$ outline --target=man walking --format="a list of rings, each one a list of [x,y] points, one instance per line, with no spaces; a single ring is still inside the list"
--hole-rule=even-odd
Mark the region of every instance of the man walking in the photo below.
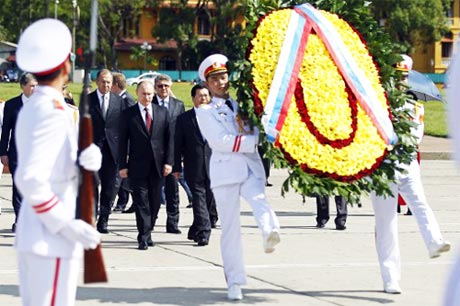
[[[176,120],[180,114],[184,113],[185,109],[183,102],[171,96],[172,79],[167,75],[162,74],[155,77],[155,90],[156,94],[152,103],[159,105],[163,107],[167,108],[170,120],[171,131],[174,133]],[[169,233],[178,234],[182,233],[178,227],[179,221],[179,200],[178,181],[174,175],[170,174],[164,178],[164,183],[166,199],[167,220],[166,227],[166,231]]]
[[[137,239],[139,250],[145,250],[154,245],[151,234],[156,221],[160,205],[162,178],[170,174],[172,170],[173,160],[173,140],[170,129],[168,111],[163,107],[151,103],[154,96],[154,85],[149,81],[143,81],[138,84],[136,92],[138,97],[138,103],[125,111],[121,120],[120,151],[120,177],[129,178],[134,197],[137,229],[138,233]]]
[[[93,123],[93,131],[94,143],[101,149],[102,155],[102,165],[99,171],[100,189],[100,194],[98,198],[99,208],[99,215],[97,223],[97,228],[100,233],[108,234],[108,223],[109,215],[119,187],[118,164],[120,120],[122,111],[127,108],[121,97],[111,92],[113,80],[111,72],[106,69],[98,71],[96,82],[98,88],[93,92],[89,94],[89,110]]]
[[[211,150],[200,131],[196,117],[196,110],[201,104],[210,104],[210,95],[208,89],[200,85],[195,85],[190,92],[193,98],[194,108],[178,116],[176,124],[174,153],[175,152],[174,174],[178,179],[183,169],[186,181],[192,193],[193,224],[191,226],[187,235],[188,239],[193,240],[200,246],[208,245],[211,231],[211,226],[217,222],[217,214],[214,197],[210,188],[209,167],[209,163],[211,155]],[[182,170],[182,158],[184,166]]]
[[[19,81],[21,87],[22,93],[18,96],[7,101],[4,108],[3,121],[0,143],[0,159],[2,164],[9,167],[10,172],[13,178],[12,191],[12,202],[15,215],[15,221],[12,226],[12,232],[15,232],[16,224],[21,204],[22,198],[17,188],[14,178],[17,165],[17,154],[15,136],[15,130],[16,122],[19,112],[24,104],[28,103],[31,96],[37,84],[37,81],[34,75],[30,73],[23,73]]]

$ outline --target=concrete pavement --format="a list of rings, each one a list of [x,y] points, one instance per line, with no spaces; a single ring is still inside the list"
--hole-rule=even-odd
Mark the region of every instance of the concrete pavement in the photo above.
[[[364,306],[381,305],[428,306],[439,305],[443,294],[445,280],[460,241],[460,192],[460,177],[452,161],[426,159],[421,162],[425,191],[446,238],[453,243],[453,250],[437,259],[429,259],[414,218],[410,216],[399,215],[400,242],[402,258],[402,295],[391,295],[383,293],[374,242],[374,223],[372,207],[369,198],[362,198],[362,207],[350,207],[346,231],[334,230],[333,214],[325,229],[314,228],[316,211],[314,198],[307,198],[304,204],[300,195],[290,192],[283,198],[280,194],[280,187],[286,176],[286,170],[273,170],[269,181],[275,185],[267,189],[267,195],[279,217],[282,228],[280,245],[273,254],[263,254],[261,235],[256,226],[249,207],[246,203],[242,204],[241,215],[245,260],[248,276],[248,285],[243,287],[244,300],[237,304],[258,305]],[[103,236],[103,251],[109,278],[108,284],[79,285],[76,306],[123,305],[191,305],[229,305],[237,303],[226,301],[226,287],[222,270],[219,246],[220,229],[213,230],[209,247],[197,247],[186,239],[186,233],[192,219],[192,209],[185,209],[185,200],[181,206],[181,235],[165,234],[165,208],[161,209],[158,224],[153,235],[157,245],[147,251],[137,251],[134,214],[113,214],[109,223],[110,234]],[[10,230],[13,219],[11,204],[11,181],[9,175],[3,175],[0,181],[0,197],[2,204],[2,214],[0,218],[0,305],[19,306],[17,268],[13,245],[14,237]],[[181,190],[182,199],[187,199]]]

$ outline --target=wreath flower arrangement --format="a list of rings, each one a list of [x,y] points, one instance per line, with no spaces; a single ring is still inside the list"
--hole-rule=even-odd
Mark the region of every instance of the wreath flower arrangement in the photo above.
[[[288,161],[293,164],[298,164],[305,172],[322,177],[329,177],[338,181],[351,182],[370,174],[380,165],[387,151],[387,146],[371,119],[359,103],[347,84],[320,37],[313,32],[309,36],[294,92],[284,123],[274,146],[279,147]],[[252,64],[251,72],[254,95],[255,111],[261,115],[266,104],[288,26],[287,22],[293,13],[293,9],[283,9],[270,12],[260,21],[250,44],[248,59]],[[366,46],[353,28],[346,22],[335,15],[324,11],[319,11],[335,28],[351,52],[350,53],[371,84],[372,88],[376,93],[380,108],[390,117],[388,101],[381,83],[378,71]]]

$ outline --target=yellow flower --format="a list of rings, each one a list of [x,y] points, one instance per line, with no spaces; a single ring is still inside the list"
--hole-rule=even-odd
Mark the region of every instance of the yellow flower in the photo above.
[[[310,33],[299,76],[301,82],[303,101],[298,101],[293,97],[288,110],[288,115],[280,132],[278,141],[283,150],[298,163],[304,165],[314,173],[324,173],[336,177],[353,177],[372,169],[385,152],[386,146],[373,123],[358,103],[356,107],[356,124],[353,126],[352,105],[346,88],[346,84],[323,42],[318,35]],[[265,106],[287,30],[289,20],[293,12],[292,8],[272,12],[266,16],[257,29],[256,36],[251,40],[252,46],[249,58],[253,65],[252,75],[254,85],[261,103]],[[352,56],[371,84],[378,97],[382,110],[387,110],[387,101],[379,78],[378,71],[365,45],[355,31],[344,21],[332,14],[322,11],[320,12],[332,23],[349,49]],[[343,147],[326,143],[318,137],[318,133],[325,139],[332,142],[345,141],[351,137],[351,142]],[[301,115],[308,115],[310,130]],[[299,109],[297,103],[301,103],[302,109]]]

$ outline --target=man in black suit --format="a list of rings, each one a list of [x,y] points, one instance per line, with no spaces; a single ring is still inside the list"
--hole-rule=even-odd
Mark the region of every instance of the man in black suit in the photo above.
[[[12,202],[15,215],[15,221],[12,226],[12,231],[15,233],[16,223],[21,204],[22,198],[18,191],[13,178],[17,165],[17,155],[15,137],[15,127],[18,114],[23,105],[29,101],[29,98],[32,94],[37,83],[36,77],[29,73],[25,73],[21,75],[19,82],[22,92],[20,95],[7,101],[4,108],[4,113],[0,144],[0,158],[1,162],[4,166],[8,166],[13,179],[12,192]]]
[[[171,90],[172,80],[168,75],[160,74],[155,79],[155,88],[156,94],[154,98],[153,103],[167,108],[169,114],[171,129],[174,133],[177,116],[185,112],[185,108],[183,102],[171,96]],[[179,221],[179,200],[178,181],[174,175],[171,174],[165,177],[164,181],[166,200],[167,217],[166,230],[169,233],[180,234],[181,232],[178,227]]]
[[[113,80],[111,72],[106,69],[98,71],[96,82],[98,88],[93,92],[89,94],[89,111],[92,119],[93,127],[93,142],[98,145],[102,153],[102,165],[99,171],[99,178],[101,190],[98,198],[99,206],[99,216],[97,224],[97,228],[100,233],[108,233],[107,225],[110,212],[119,186],[118,165],[120,122],[122,111],[127,108],[121,97],[111,92]]]
[[[184,175],[187,183],[192,193],[192,206],[194,219],[188,233],[188,238],[197,242],[198,246],[204,246],[208,244],[212,225],[215,225],[217,218],[217,212],[213,194],[210,187],[209,170],[209,164],[211,153],[211,149],[203,137],[198,126],[195,111],[201,104],[206,104],[210,103],[210,95],[208,89],[200,85],[196,85],[191,89],[191,94],[193,98],[194,108],[178,116],[176,124],[174,153],[175,159],[173,173],[178,178],[182,170],[181,163],[182,157],[184,166]]]
[[[154,96],[154,85],[149,81],[143,81],[138,84],[136,91],[139,103],[127,109],[124,113],[121,121],[120,148],[120,175],[123,179],[129,177],[134,196],[137,230],[138,228],[138,249],[145,250],[154,245],[151,235],[160,207],[161,190],[163,177],[171,173],[173,162],[173,139],[167,110],[151,102]]]
[[[124,102],[127,107],[133,106],[136,102],[134,98],[127,90],[126,78],[123,73],[113,72],[113,84],[111,90],[114,93],[118,95],[122,98]],[[129,179],[122,179],[118,191],[118,199],[115,207],[112,211],[130,212],[134,212],[134,206],[131,206],[128,210],[124,211],[129,200],[129,195],[131,190],[129,184]]]

